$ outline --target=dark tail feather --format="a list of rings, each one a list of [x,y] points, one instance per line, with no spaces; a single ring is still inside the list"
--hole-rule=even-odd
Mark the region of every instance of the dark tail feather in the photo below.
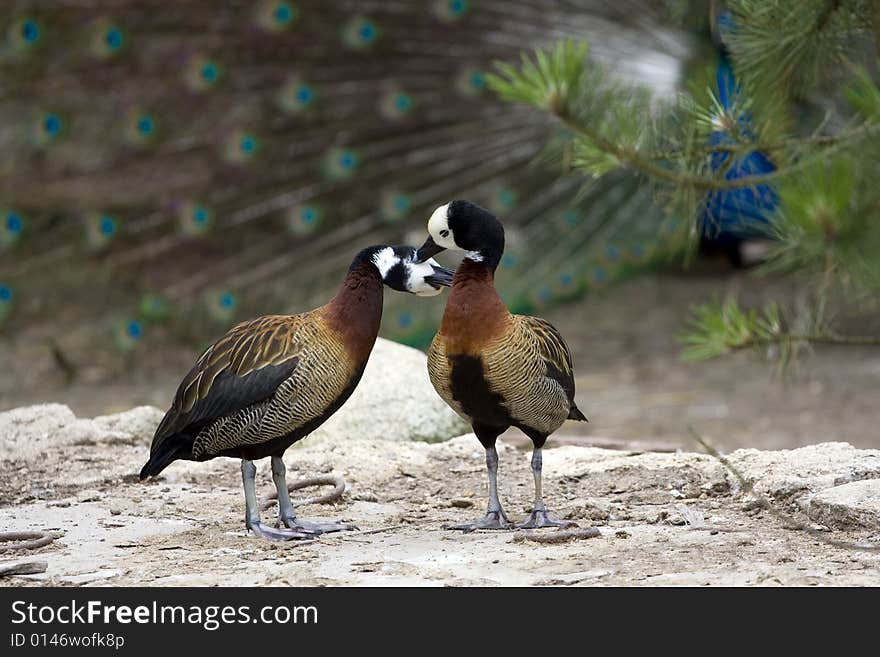
[[[172,462],[181,456],[182,449],[180,444],[174,445],[170,445],[166,442],[163,449],[151,455],[149,460],[143,467],[139,476],[140,480],[144,480],[148,477],[157,475],[163,470]]]
[[[568,418],[573,420],[580,421],[589,422],[588,418],[573,404],[572,404]]]

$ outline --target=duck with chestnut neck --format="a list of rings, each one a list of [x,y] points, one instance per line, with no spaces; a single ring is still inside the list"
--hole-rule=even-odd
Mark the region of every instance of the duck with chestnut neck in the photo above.
[[[487,210],[467,201],[459,200],[436,208],[428,223],[428,238],[416,255],[418,261],[426,260],[446,249],[464,252],[464,259],[456,271],[440,328],[429,350],[428,368],[431,381],[440,396],[460,415],[471,423],[476,436],[486,451],[489,491],[488,509],[484,516],[473,521],[449,526],[457,530],[502,529],[512,526],[500,503],[497,490],[498,459],[495,444],[498,436],[512,426],[518,428],[532,440],[534,449],[531,463],[535,487],[534,508],[529,518],[516,527],[531,528],[552,526],[565,527],[576,523],[556,519],[547,510],[543,500],[542,477],[542,449],[548,437],[568,419],[588,421],[574,401],[575,387],[571,354],[559,331],[544,319],[511,314],[501,300],[494,285],[494,274],[504,250],[504,230],[500,221]]]

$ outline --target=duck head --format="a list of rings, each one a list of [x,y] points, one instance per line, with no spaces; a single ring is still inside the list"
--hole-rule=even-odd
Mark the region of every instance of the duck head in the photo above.
[[[489,211],[466,200],[456,200],[439,207],[433,212],[428,222],[428,230],[429,236],[424,244],[417,251],[416,259],[420,262],[425,261],[445,249],[465,252],[465,259],[482,263],[494,270],[501,258],[504,248],[504,230],[500,221]]]
[[[423,261],[416,261],[416,249],[410,246],[396,246],[379,245],[365,248],[356,256],[351,265],[350,271],[367,261],[374,266],[384,284],[395,290],[426,297],[439,295],[443,287],[451,286],[453,272],[429,258]]]

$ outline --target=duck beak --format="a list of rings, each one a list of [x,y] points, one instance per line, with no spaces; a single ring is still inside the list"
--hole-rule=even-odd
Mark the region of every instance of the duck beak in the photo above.
[[[415,257],[416,263],[422,263],[424,262],[445,249],[445,247],[442,247],[436,244],[431,236],[429,236],[423,245],[418,250]]]
[[[426,276],[424,280],[429,284],[436,289],[440,289],[442,287],[450,287],[452,283],[454,272],[441,266],[432,264],[433,274]]]

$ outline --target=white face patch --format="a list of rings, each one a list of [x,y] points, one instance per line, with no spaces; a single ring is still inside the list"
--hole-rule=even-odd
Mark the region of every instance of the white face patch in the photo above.
[[[432,214],[428,224],[428,232],[436,244],[445,248],[453,250],[460,250],[455,242],[453,233],[449,227],[448,221],[449,203],[437,208]]]
[[[374,254],[372,260],[379,271],[383,281],[392,267],[400,261],[391,247],[386,247]]]
[[[434,274],[434,266],[440,267],[434,259],[429,259],[422,263],[409,262],[406,267],[407,273],[407,278],[405,284],[407,289],[416,295],[425,297],[438,295],[442,292],[442,288],[437,289],[425,281],[425,278]]]

